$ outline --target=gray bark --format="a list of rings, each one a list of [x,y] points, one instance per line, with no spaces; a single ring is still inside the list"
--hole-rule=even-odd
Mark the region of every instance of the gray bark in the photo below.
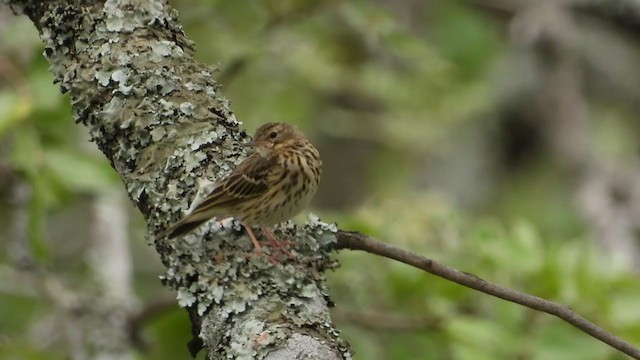
[[[240,256],[251,251],[251,245],[236,221],[212,222],[182,239],[170,240],[155,238],[156,234],[178,219],[194,197],[200,180],[206,178],[213,181],[230,170],[244,155],[240,143],[248,137],[240,129],[227,100],[219,95],[219,86],[213,78],[214,69],[193,60],[194,46],[183,34],[175,12],[164,1],[144,0],[6,0],[16,12],[26,14],[39,30],[54,79],[71,98],[75,120],[88,128],[92,138],[121,177],[129,196],[147,220],[149,231],[148,240],[156,249],[167,269],[162,278],[163,283],[177,291],[180,305],[189,309],[195,336],[190,348],[194,352],[204,345],[210,359],[236,358],[241,359],[350,359],[349,350],[330,323],[324,273],[337,265],[330,257],[329,244],[335,241],[335,227],[312,218],[301,228],[287,222],[276,233],[284,240],[296,240],[297,261],[282,256],[278,265],[264,259]]]

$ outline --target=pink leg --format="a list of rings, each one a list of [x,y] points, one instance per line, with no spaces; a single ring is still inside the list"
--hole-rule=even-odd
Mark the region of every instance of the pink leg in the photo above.
[[[243,225],[248,234],[256,249],[255,254],[256,256],[260,256],[264,254],[264,253],[260,244],[257,240],[254,233],[250,226]],[[275,257],[271,256],[267,256],[268,260],[273,263],[279,263],[279,262]]]
[[[295,256],[290,252],[286,249],[283,247],[288,243],[285,243],[278,241],[274,234],[273,234],[269,228],[263,227],[263,230],[270,241],[273,247],[280,249],[283,253],[287,254],[290,258],[295,258]]]
[[[244,227],[247,233],[254,245],[258,254],[262,254],[264,252],[263,251],[252,230],[251,227],[248,226],[243,224]]]

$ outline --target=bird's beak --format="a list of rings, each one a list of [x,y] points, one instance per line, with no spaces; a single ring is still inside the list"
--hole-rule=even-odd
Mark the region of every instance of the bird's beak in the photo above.
[[[245,143],[241,146],[247,148],[251,148],[256,147],[254,146],[258,143],[255,141],[249,141]]]

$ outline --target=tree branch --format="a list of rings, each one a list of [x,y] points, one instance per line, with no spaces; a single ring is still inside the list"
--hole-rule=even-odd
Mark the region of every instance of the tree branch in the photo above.
[[[247,137],[229,106],[228,100],[220,95],[220,85],[213,77],[215,68],[194,60],[194,44],[184,35],[175,11],[163,0],[5,0],[16,11],[29,17],[39,31],[54,80],[71,99],[75,122],[83,124],[123,181],[131,200],[141,212],[148,224],[148,240],[155,248],[166,268],[162,283],[177,291],[179,305],[190,310],[197,339],[207,351],[210,359],[231,358],[290,359],[311,353],[318,354],[317,359],[330,360],[350,359],[348,347],[331,324],[324,272],[336,266],[326,245],[334,239],[330,226],[315,219],[301,228],[288,223],[275,230],[282,240],[295,240],[298,262],[287,258],[275,265],[262,258],[249,258],[238,255],[251,251],[252,247],[237,221],[210,222],[193,233],[177,240],[156,237],[157,233],[178,219],[194,198],[202,179],[213,181],[225,174],[247,155],[240,145]]]
[[[563,305],[538,297],[510,289],[487,281],[479,277],[439,263],[431,259],[380,241],[359,232],[343,231],[337,231],[337,249],[359,250],[378,255],[407,264],[442,278],[495,297],[556,316],[584,332],[618,350],[636,359],[640,359],[640,350],[629,343],[610,333]]]

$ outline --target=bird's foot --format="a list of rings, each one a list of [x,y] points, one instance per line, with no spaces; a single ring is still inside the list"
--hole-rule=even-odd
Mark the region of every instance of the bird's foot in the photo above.
[[[279,264],[282,262],[275,256],[265,252],[262,249],[258,250],[257,247],[254,251],[250,252],[243,253],[241,254],[244,258],[249,259],[254,259],[266,257],[266,258],[270,263],[275,264]]]
[[[245,228],[248,235],[255,247],[255,252],[248,254],[243,254],[247,257],[263,256],[264,254],[263,247],[267,247],[276,250],[280,251],[282,253],[286,254],[289,258],[297,260],[297,257],[290,252],[286,247],[291,247],[295,245],[295,243],[286,241],[282,242],[277,240],[274,234],[267,228],[262,228],[269,240],[269,243],[260,243],[257,239],[251,227],[244,225]],[[269,254],[267,257],[270,262],[275,263],[281,263],[274,255]]]
[[[276,236],[267,228],[263,228],[263,230],[270,242],[264,245],[278,250],[288,256],[292,259],[297,259],[297,257],[290,252],[287,248],[292,248],[295,246],[295,242],[289,241],[281,241],[277,240]]]

